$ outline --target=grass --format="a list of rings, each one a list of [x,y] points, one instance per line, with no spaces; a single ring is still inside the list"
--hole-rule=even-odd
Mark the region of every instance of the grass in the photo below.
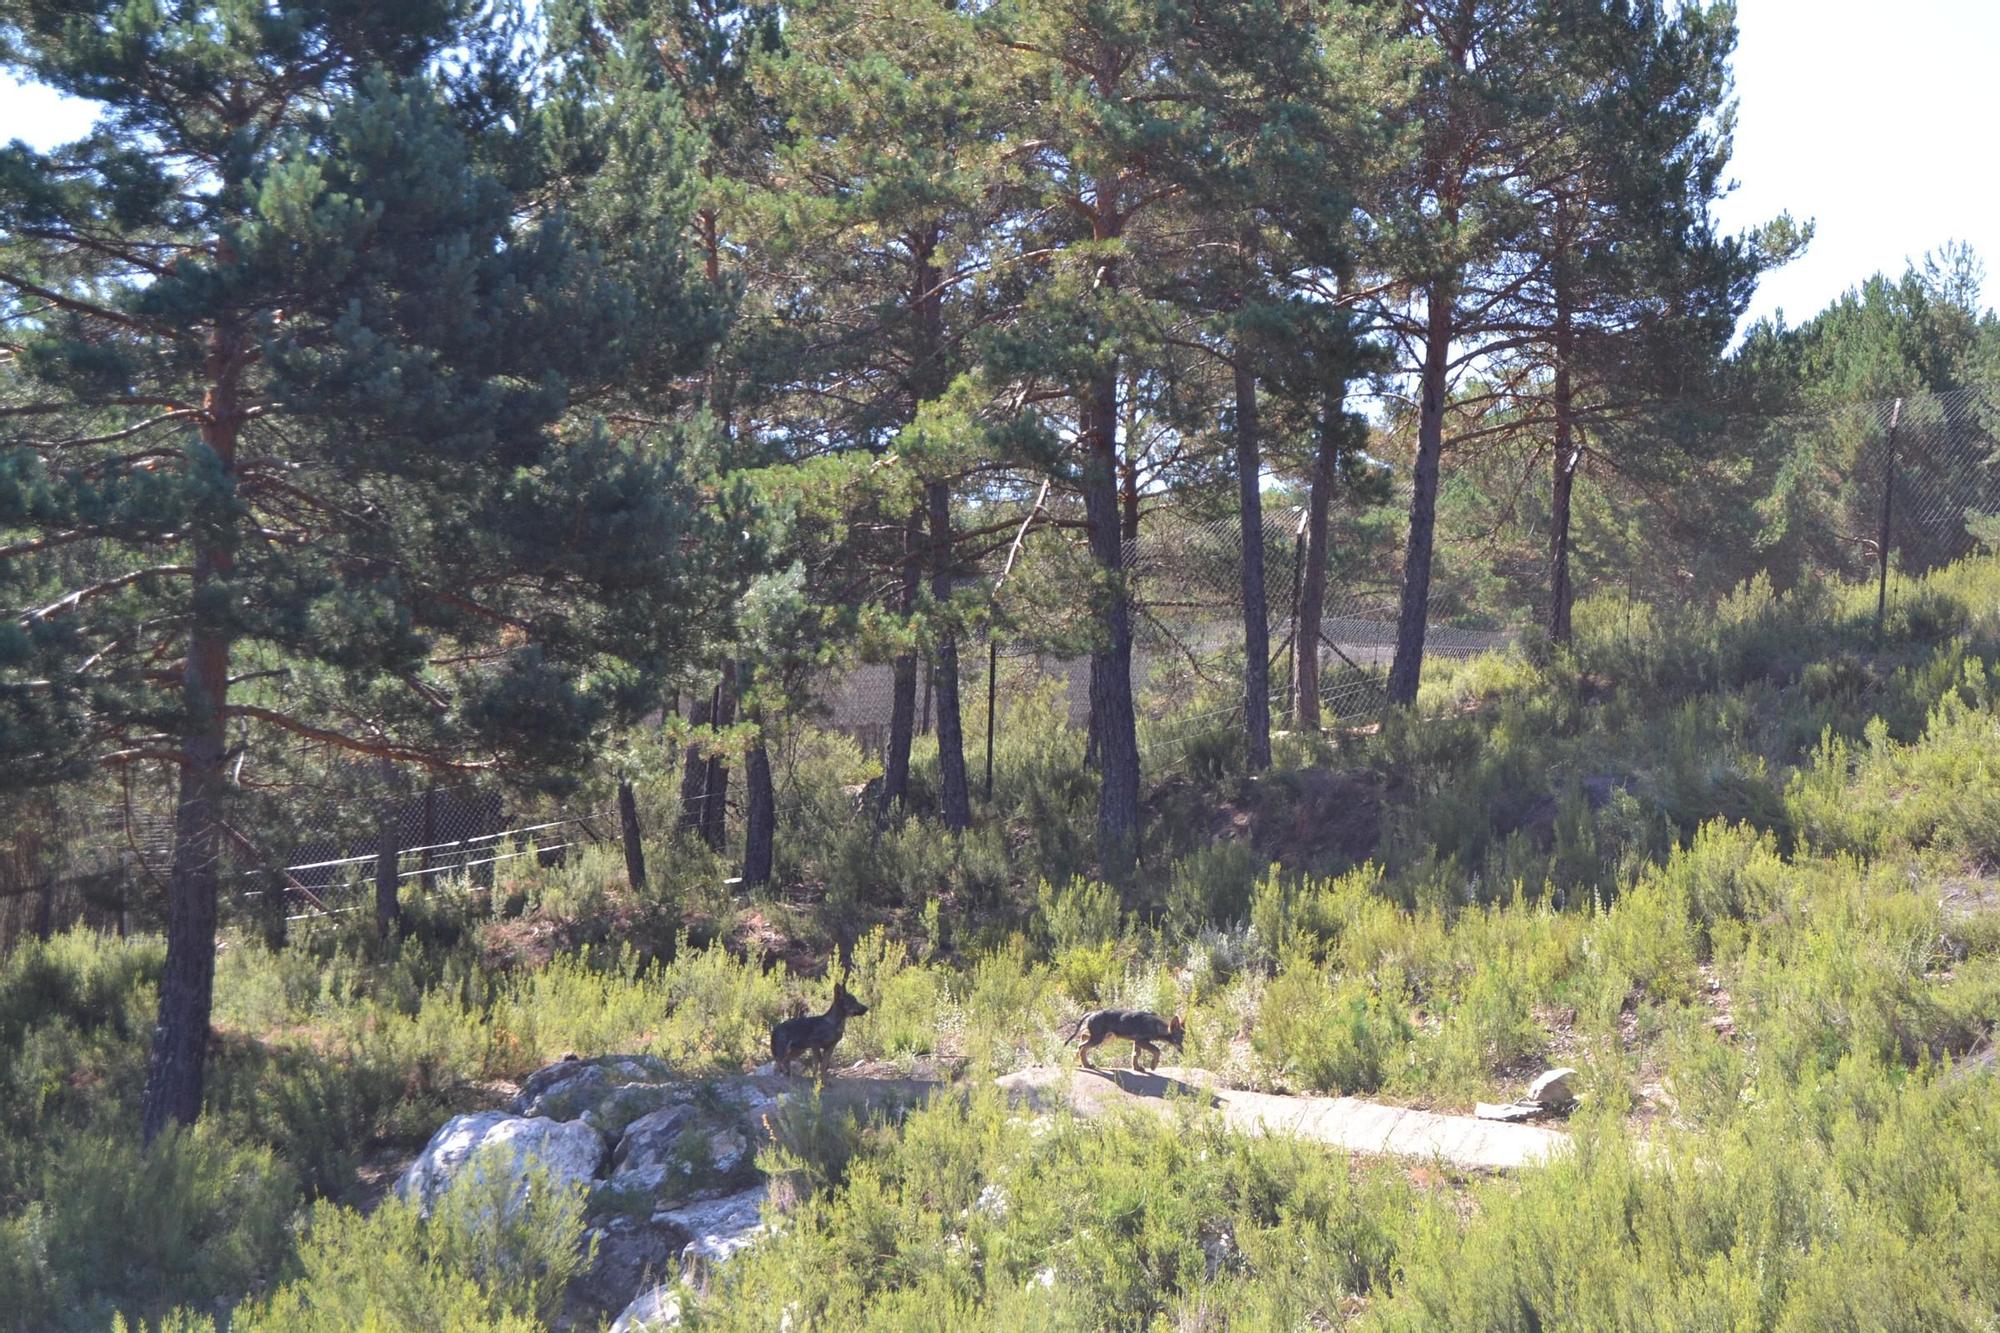
[[[316,1327],[541,1327],[576,1251],[569,1203],[523,1222],[472,1204],[439,1222],[371,1203],[375,1174],[456,1111],[498,1102],[501,1085],[565,1053],[648,1052],[694,1072],[744,1070],[762,1059],[770,1022],[827,1000],[832,976],[773,964],[841,952],[869,1014],[850,1025],[842,1056],[987,1073],[1059,1057],[1057,1036],[1085,1008],[1118,1003],[1185,1014],[1188,1062],[1244,1087],[1353,1093],[1450,1110],[1511,1096],[1549,1062],[1580,1068],[1579,1152],[1556,1166],[1490,1181],[1222,1135],[1190,1110],[1178,1126],[1036,1120],[977,1090],[942,1097],[900,1124],[861,1124],[803,1107],[778,1122],[763,1160],[793,1204],[783,1229],[687,1304],[693,1326],[932,1327],[945,1322],[1032,1327],[1990,1327],[2000,1305],[2000,1104],[1974,1065],[2000,1014],[2000,862],[2000,561],[1978,559],[1902,587],[1880,643],[1866,589],[1745,587],[1716,617],[1684,620],[1613,603],[1580,606],[1575,651],[1480,658],[1435,672],[1415,710],[1369,735],[1284,752],[1333,766],[1379,807],[1373,848],[1350,859],[1323,844],[1208,842],[1220,802],[1264,820],[1304,789],[1284,773],[1253,784],[1210,725],[1148,799],[1156,861],[1125,892],[1090,879],[1090,784],[1054,696],[1011,690],[992,799],[963,838],[915,818],[879,831],[837,814],[862,762],[838,737],[802,740],[787,779],[813,820],[788,841],[783,891],[730,899],[707,853],[658,847],[652,896],[635,901],[607,852],[413,905],[409,938],[386,949],[354,918],[269,948],[246,919],[218,960],[215,1058],[205,1121],[144,1154],[131,1145],[162,947],[80,933],[22,946],[0,968],[0,1328],[103,1328],[115,1315],[157,1326]]]

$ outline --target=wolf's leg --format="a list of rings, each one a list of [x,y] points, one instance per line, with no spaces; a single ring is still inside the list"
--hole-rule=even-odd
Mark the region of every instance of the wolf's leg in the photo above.
[[[1078,1050],[1078,1063],[1085,1068],[1095,1069],[1089,1058],[1090,1053],[1102,1042],[1103,1038],[1087,1037]]]

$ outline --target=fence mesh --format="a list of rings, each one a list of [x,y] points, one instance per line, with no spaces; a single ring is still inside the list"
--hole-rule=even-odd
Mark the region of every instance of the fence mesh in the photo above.
[[[1898,580],[2000,542],[2000,393],[1967,390],[1733,420],[1711,413],[1619,440],[1620,453],[1594,443],[1590,466],[1606,480],[1579,538],[1602,547],[1625,581],[1659,598],[1698,601],[1760,571],[1783,584],[1814,576],[1879,578],[1884,602],[1893,604]],[[224,842],[227,882],[250,907],[295,918],[362,910],[378,873],[418,888],[490,881],[495,866],[530,856],[551,864],[582,844],[617,837],[617,810],[597,802],[554,806],[478,785],[415,785],[365,765],[333,766],[310,783],[260,785],[252,772],[236,796]],[[1236,515],[1195,514],[1164,505],[1143,514],[1125,552],[1134,609],[1134,685],[1146,711],[1142,763],[1157,773],[1178,763],[1191,737],[1241,717],[1243,539]],[[0,814],[0,950],[20,934],[75,920],[119,929],[134,898],[161,889],[173,851],[173,777],[166,769],[133,766],[103,779],[14,797]],[[1319,653],[1322,718],[1354,723],[1376,713],[1396,640],[1400,496],[1378,507],[1374,529],[1357,519],[1336,533],[1325,608],[1317,626],[1301,624],[1302,510],[1273,496],[1263,515],[1263,597],[1270,637],[1274,716],[1284,726],[1295,654]],[[1022,543],[1002,597],[1014,629],[997,641],[960,644],[962,723],[976,787],[993,725],[988,702],[1038,685],[1057,692],[1072,727],[1088,724],[1091,573],[1075,518],[1058,503]],[[1523,498],[1499,515],[1475,512],[1452,529],[1449,494],[1441,507],[1439,570],[1478,562],[1482,581],[1436,597],[1426,655],[1465,656],[1502,648],[1537,619],[1545,513]],[[886,742],[893,702],[892,665],[862,662],[823,680],[814,721],[877,754]],[[1457,456],[1449,466],[1520,474],[1517,497],[1545,459],[1530,448],[1508,455]],[[860,812],[825,809],[787,790],[780,777],[779,821],[833,821]],[[918,734],[935,727],[936,695],[926,666],[919,682]],[[967,578],[992,588],[1007,552]],[[1638,539],[1619,551],[1614,522],[1623,517]],[[1653,454],[1681,460],[1678,470],[1650,467]],[[740,813],[740,781],[729,804]]]

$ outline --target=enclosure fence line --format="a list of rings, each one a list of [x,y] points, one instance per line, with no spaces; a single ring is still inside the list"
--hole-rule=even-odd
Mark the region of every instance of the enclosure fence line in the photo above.
[[[1803,571],[1873,582],[1878,627],[1896,610],[1898,580],[2000,541],[2000,393],[1988,387],[1850,403],[1763,417],[1722,418],[1695,442],[1708,457],[1777,460],[1761,509],[1782,526],[1783,548]],[[293,920],[363,910],[344,898],[375,880],[389,857],[394,882],[427,890],[446,882],[489,879],[497,868],[533,855],[544,864],[617,835],[616,810],[539,804],[509,816],[494,789],[383,787],[363,772],[326,791],[247,790],[224,832],[230,891],[254,904],[279,891]],[[1207,689],[1220,705],[1142,719],[1142,758],[1156,774],[1184,762],[1199,738],[1241,719],[1242,533],[1238,515],[1195,516],[1166,507],[1146,514],[1125,553],[1133,605],[1135,686],[1160,678],[1177,702]],[[0,845],[0,948],[61,914],[120,929],[126,903],[163,883],[174,835],[172,774],[128,767],[121,777],[18,795]],[[1397,597],[1393,570],[1349,567],[1333,574],[1318,625],[1302,624],[1303,512],[1291,504],[1266,504],[1263,547],[1274,722],[1287,716],[1292,659],[1309,645],[1321,655],[1321,707],[1330,727],[1361,729],[1383,714],[1382,676],[1396,645]],[[1006,741],[1000,673],[1055,689],[1072,727],[1087,722],[1089,657],[1004,635],[960,644],[966,757],[974,785]],[[1056,523],[1073,504],[1044,483],[1008,546],[972,577],[999,598],[1044,597],[1050,616],[1075,615],[1089,572]],[[820,681],[815,722],[875,751],[887,741],[893,668],[866,662]],[[1486,621],[1437,620],[1427,628],[1426,655],[1465,656],[1504,647],[1535,610],[1525,603],[1489,607]],[[876,821],[864,792],[848,811],[823,809],[803,791],[779,792],[780,828],[806,822],[835,835],[852,820]],[[934,690],[922,687],[917,732],[934,727]],[[1763,549],[1719,552],[1762,568]],[[680,826],[691,802],[675,802],[670,816]],[[729,807],[741,811],[740,774]]]

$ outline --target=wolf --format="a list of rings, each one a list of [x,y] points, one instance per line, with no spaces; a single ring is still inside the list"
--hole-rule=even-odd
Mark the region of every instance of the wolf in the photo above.
[[[1078,1061],[1084,1068],[1096,1069],[1089,1059],[1090,1052],[1113,1036],[1133,1041],[1132,1068],[1140,1071],[1142,1053],[1152,1056],[1152,1067],[1157,1069],[1161,1054],[1155,1042],[1168,1042],[1179,1052],[1183,1049],[1184,1025],[1182,1017],[1176,1016],[1169,1020],[1149,1011],[1106,1009],[1085,1013],[1062,1042],[1067,1046],[1081,1031],[1086,1036],[1078,1051]]]
[[[803,1016],[782,1021],[774,1026],[771,1033],[771,1052],[777,1073],[789,1076],[792,1059],[800,1055],[818,1054],[818,1073],[823,1077],[830,1062],[831,1051],[843,1036],[846,1019],[866,1014],[869,1009],[848,992],[843,983],[836,982],[831,1008],[823,1014]]]

